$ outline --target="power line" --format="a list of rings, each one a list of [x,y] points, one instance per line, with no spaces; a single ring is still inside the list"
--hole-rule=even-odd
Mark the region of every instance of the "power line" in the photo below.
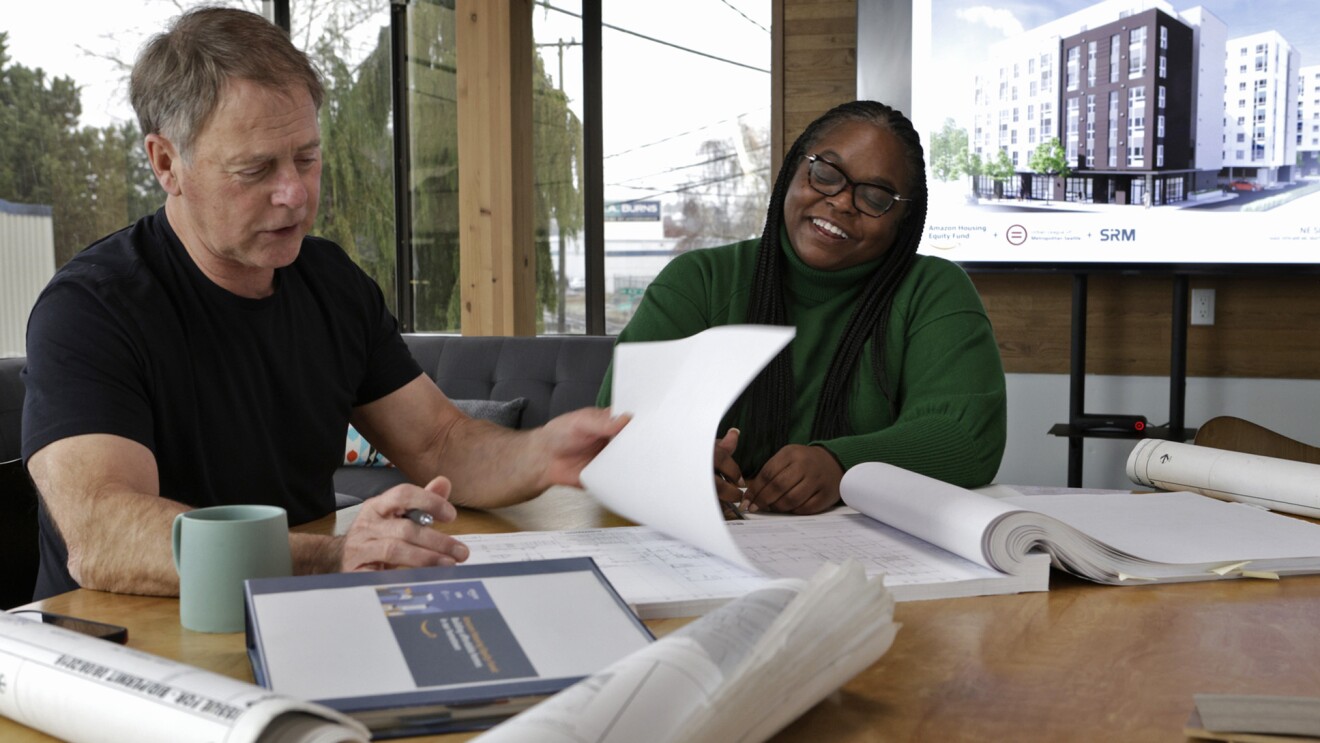
[[[682,170],[714,164],[726,160],[738,158],[736,151],[703,161],[677,166],[653,173],[640,175],[607,184],[608,185],[624,185],[639,180],[664,175]],[[770,149],[768,144],[748,149],[748,153],[757,152]]]
[[[728,64],[771,75],[771,70],[744,63],[697,50],[617,26],[602,21],[601,26],[619,32],[692,54]],[[582,20],[582,15],[551,5],[547,0],[543,0],[536,3],[546,8]]]
[[[732,180],[745,178],[747,174],[743,173],[738,173],[729,175],[721,176],[702,181],[688,183],[676,188],[652,193],[621,203],[631,203],[642,200],[655,198],[671,194],[681,194],[695,190],[701,187]],[[640,186],[630,186],[624,185],[619,187],[635,190],[644,191],[653,190]]]
[[[682,132],[665,137],[661,139],[635,146],[629,149],[604,156],[606,160],[640,151],[648,148],[666,143],[676,139],[694,134],[725,124],[737,121],[745,116],[749,116],[751,112],[746,112],[730,118],[710,123]]]
[[[727,0],[722,0],[720,1],[746,20],[768,34],[771,32],[758,22],[748,16],[742,11]]]

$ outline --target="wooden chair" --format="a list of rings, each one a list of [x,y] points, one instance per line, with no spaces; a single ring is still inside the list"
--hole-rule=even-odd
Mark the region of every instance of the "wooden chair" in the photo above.
[[[1243,419],[1230,416],[1220,416],[1207,421],[1197,431],[1193,443],[1197,445],[1270,457],[1320,464],[1320,447],[1309,445]]]

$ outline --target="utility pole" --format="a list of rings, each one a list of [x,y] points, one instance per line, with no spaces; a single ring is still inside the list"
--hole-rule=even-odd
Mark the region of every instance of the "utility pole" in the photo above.
[[[557,330],[561,335],[567,331],[566,311],[566,301],[568,280],[566,274],[566,239],[562,228],[556,219],[556,225],[558,248],[557,287]],[[553,46],[557,48],[558,56],[558,73],[557,82],[560,93],[564,95],[564,47],[581,45],[574,39],[565,42],[561,37],[556,43],[537,44],[538,47]],[[566,116],[572,115],[569,109],[565,106]],[[564,97],[566,105],[568,97]],[[567,130],[567,120],[564,126]]]

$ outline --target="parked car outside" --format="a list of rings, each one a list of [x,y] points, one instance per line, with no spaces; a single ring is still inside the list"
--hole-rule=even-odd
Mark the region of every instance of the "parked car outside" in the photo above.
[[[1253,192],[1262,190],[1262,187],[1259,183],[1251,181],[1238,179],[1231,182],[1230,189],[1236,191],[1248,191]]]

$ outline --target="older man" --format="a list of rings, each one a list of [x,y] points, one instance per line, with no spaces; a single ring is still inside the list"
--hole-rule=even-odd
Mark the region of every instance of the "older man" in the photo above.
[[[173,516],[189,508],[239,502],[282,505],[296,525],[333,510],[333,479],[349,420],[418,485],[402,485],[367,502],[346,537],[292,534],[290,538],[297,573],[456,563],[467,557],[467,548],[452,538],[399,517],[413,507],[446,521],[456,516],[453,504],[496,507],[532,497],[551,484],[575,484],[581,469],[623,424],[597,408],[568,414],[530,432],[515,432],[465,417],[410,357],[379,289],[336,245],[308,235],[317,213],[322,162],[318,118],[323,90],[316,71],[282,31],[251,12],[209,8],[187,13],[144,48],[133,70],[130,95],[143,129],[147,155],[166,197],[163,209],[92,245],[57,273],[31,312],[22,452],[43,497],[38,598],[80,586],[108,591],[168,595],[178,592],[168,535]]]

